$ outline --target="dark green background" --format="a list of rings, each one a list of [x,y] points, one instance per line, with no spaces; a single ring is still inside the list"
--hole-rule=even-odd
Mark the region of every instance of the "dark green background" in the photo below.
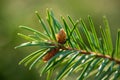
[[[46,8],[52,8],[56,15],[58,19],[60,19],[60,15],[66,16],[64,15],[69,15],[75,20],[80,18],[81,17],[85,19],[86,20],[87,15],[92,15],[93,19],[95,23],[96,28],[98,28],[101,23],[102,25],[102,16],[106,15],[109,21],[112,35],[113,43],[114,45],[117,31],[118,28],[120,28],[120,0],[0,0],[0,80],[42,80],[44,79],[40,78],[38,73],[36,69],[29,70],[23,66],[19,66],[18,63],[21,59],[30,53],[30,52],[35,51],[36,48],[26,48],[14,49],[15,46],[25,41],[21,39],[21,38],[17,36],[18,31],[19,32],[28,33],[25,31],[20,31],[22,30],[17,27],[20,25],[24,25],[29,26],[38,30],[41,30],[38,20],[34,12],[36,11],[36,10],[40,12],[41,16],[45,19],[45,16]]]

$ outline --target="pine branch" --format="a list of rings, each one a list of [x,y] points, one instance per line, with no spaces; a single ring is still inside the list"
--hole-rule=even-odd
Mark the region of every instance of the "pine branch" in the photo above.
[[[98,38],[94,23],[91,16],[88,16],[89,25],[86,25],[86,24],[83,19],[82,19],[75,21],[69,16],[68,15],[69,22],[70,20],[71,25],[68,25],[68,24],[64,17],[61,17],[62,22],[63,20],[63,25],[56,19],[52,11],[51,10],[47,10],[47,21],[49,26],[46,26],[45,22],[44,21],[40,16],[36,10],[36,14],[42,27],[44,31],[45,32],[40,32],[31,28],[24,26],[20,26],[20,28],[27,30],[33,33],[32,35],[26,35],[19,33],[18,34],[18,35],[27,40],[29,41],[16,47],[17,48],[21,47],[36,46],[40,47],[40,49],[32,53],[20,61],[19,64],[25,63],[25,66],[30,65],[29,69],[31,69],[35,66],[41,64],[46,64],[45,66],[41,66],[41,75],[45,74],[43,73],[48,73],[47,80],[50,80],[52,75],[57,67],[63,65],[59,72],[56,76],[55,80],[60,80],[66,77],[71,75],[71,73],[77,72],[81,72],[76,79],[79,80],[87,79],[88,78],[96,71],[94,75],[91,76],[94,77],[94,80],[107,80],[111,79],[115,80],[120,78],[120,30],[118,30],[118,32],[116,42],[116,46],[114,49],[112,42],[109,25],[106,17],[103,17],[103,20],[105,28],[104,30],[100,25],[101,38]],[[88,26],[90,26],[90,30],[88,30]]]

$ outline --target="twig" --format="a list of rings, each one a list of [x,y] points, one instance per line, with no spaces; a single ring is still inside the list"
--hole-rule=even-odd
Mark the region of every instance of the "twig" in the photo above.
[[[115,64],[120,64],[120,60],[114,58],[108,55],[104,55],[100,53],[92,52],[88,52],[84,50],[73,49],[71,48],[67,48],[63,46],[60,48],[63,50],[73,50],[80,51],[81,54],[87,54],[85,55],[93,54],[97,57],[104,58],[106,58],[110,60],[111,61],[113,61],[117,63]]]

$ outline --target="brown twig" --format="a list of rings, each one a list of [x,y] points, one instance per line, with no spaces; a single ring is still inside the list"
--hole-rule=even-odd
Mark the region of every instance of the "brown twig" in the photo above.
[[[88,52],[84,50],[73,49],[71,48],[67,48],[63,46],[60,48],[63,50],[73,50],[80,51],[81,54],[87,54],[85,55],[93,54],[97,57],[109,59],[111,61],[117,62],[116,63],[116,64],[120,64],[120,60],[114,58],[108,55],[104,55],[100,53],[92,52]]]

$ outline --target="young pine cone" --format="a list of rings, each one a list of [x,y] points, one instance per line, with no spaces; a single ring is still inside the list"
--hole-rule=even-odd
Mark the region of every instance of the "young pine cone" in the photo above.
[[[59,48],[53,48],[55,49],[51,49],[43,58],[43,61],[46,62],[54,56],[59,50]]]
[[[56,35],[57,42],[61,44],[64,44],[66,41],[66,33],[63,28],[62,30],[61,28],[60,32]]]

